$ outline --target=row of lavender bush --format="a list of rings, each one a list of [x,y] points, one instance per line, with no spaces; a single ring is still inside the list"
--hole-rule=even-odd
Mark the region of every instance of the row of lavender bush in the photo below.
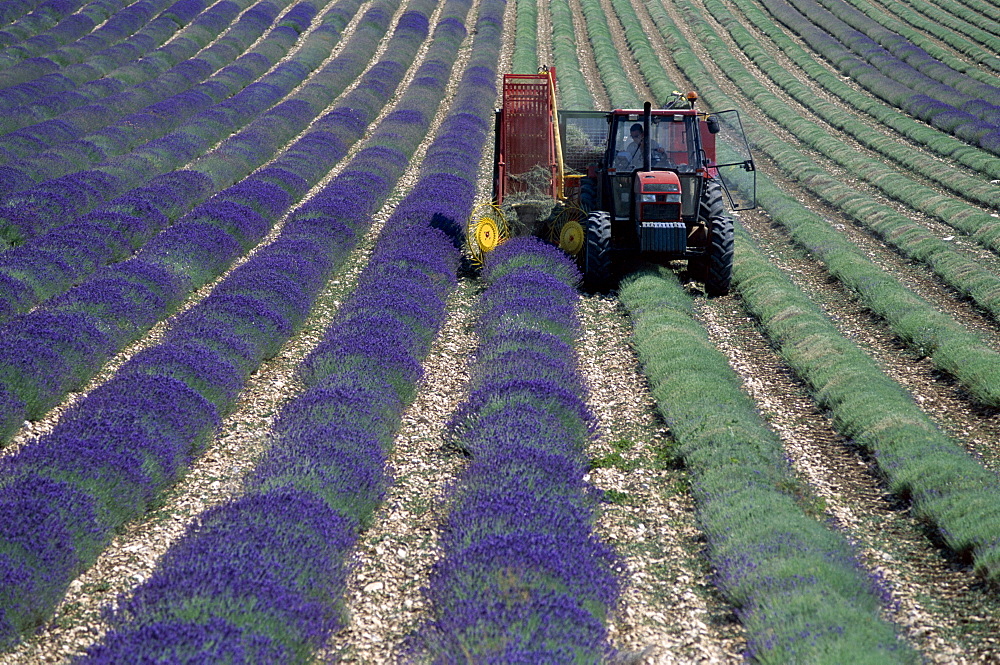
[[[740,380],[694,316],[691,299],[672,273],[651,271],[630,276],[619,292],[635,323],[634,342],[659,409],[679,445],[680,454],[689,473],[700,527],[705,534],[716,585],[735,606],[748,635],[747,656],[759,662],[818,663],[874,662],[920,662],[917,654],[899,640],[894,626],[880,618],[884,603],[892,601],[881,581],[864,570],[847,538],[820,520],[824,517],[809,506],[808,493],[788,464],[781,440],[762,422],[751,399],[741,389]]]
[[[113,69],[97,81],[77,84],[70,78],[73,68],[62,68],[58,76],[51,78],[47,76],[4,90],[0,98],[11,106],[0,121],[0,156],[7,162],[32,157],[65,143],[79,139],[156,103],[198,87],[219,101],[236,92],[201,84],[206,78],[219,76],[221,69],[239,57],[246,67],[248,57],[244,52],[273,24],[274,16],[287,4],[259,3],[250,9],[222,1],[201,14],[183,34],[149,56]],[[86,74],[92,73],[95,68],[89,62],[80,64]],[[148,121],[137,125],[148,131],[153,130]],[[133,74],[137,68],[146,75],[136,80]],[[207,28],[226,28],[221,35]],[[262,74],[255,74],[248,79],[253,80]],[[163,120],[170,122],[168,113]]]
[[[530,236],[510,240],[492,253],[482,277],[488,286],[480,298],[477,351],[471,366],[471,393],[449,424],[449,442],[472,459],[449,492],[449,509],[440,540],[441,559],[434,566],[428,592],[434,619],[422,630],[421,641],[435,663],[596,663],[611,655],[605,623],[617,600],[616,555],[592,533],[598,493],[586,483],[587,461],[584,450],[593,433],[594,421],[586,406],[585,391],[572,344],[580,331],[574,308],[580,274],[572,260],[556,247]]]
[[[28,58],[46,53],[79,39],[91,32],[95,27],[123,8],[128,4],[126,0],[94,0],[79,8],[75,13],[64,16],[48,29],[12,44],[0,51],[0,68],[7,67]]]
[[[789,59],[822,88],[841,100],[846,107],[865,114],[934,154],[953,160],[991,179],[1000,178],[1000,162],[996,156],[951,135],[938,130],[883,102],[876,97],[853,88],[838,75],[816,59],[813,53],[804,48],[778,25],[767,12],[748,0],[737,0],[736,4],[742,16],[773,41]],[[732,23],[723,16],[720,20],[727,24]],[[910,151],[915,157],[923,151]],[[852,126],[862,123],[851,122]]]
[[[9,0],[0,4],[0,24],[5,26],[4,34],[12,28],[16,30],[16,22],[43,4],[50,7],[57,7],[63,5],[53,0],[45,0],[44,3],[40,0]],[[5,34],[0,44],[5,44],[18,38],[12,34]]]
[[[980,265],[976,259],[935,235],[906,215],[845,184],[842,179],[833,177],[790,146],[751,121],[754,139],[784,170],[830,203],[872,230],[904,255],[927,264],[948,284],[972,299],[995,318],[1000,319],[1000,277]],[[723,52],[717,58],[735,83],[770,117],[793,133],[799,140],[822,153],[850,172],[862,177],[895,200],[968,234],[970,238],[995,252],[1000,252],[1000,220],[980,208],[950,197],[918,180],[887,168],[883,161],[862,155],[842,142],[829,136],[823,127],[798,115],[745,70],[737,60]],[[882,134],[851,121],[850,113],[824,106],[817,111],[866,143],[876,145],[902,162],[919,162],[909,146],[888,142]],[[784,76],[784,69],[756,47],[751,35],[740,30],[737,22],[731,20],[728,24],[736,34],[738,43],[777,80],[804,98],[812,96],[794,77]],[[991,209],[1000,203],[1000,196],[992,185],[949,173],[956,187],[966,184],[968,188],[962,195],[979,200]],[[719,38],[705,23],[695,29],[705,44],[721,45]],[[938,161],[928,158],[922,162],[928,171],[941,170]],[[711,2],[707,5],[724,18],[727,11],[719,2]]]
[[[125,54],[138,48],[146,50],[163,44],[179,27],[176,22],[154,19],[176,0],[141,0],[115,13],[104,25],[77,41],[32,59],[40,63],[51,62],[63,68],[79,69],[79,64],[87,59],[107,58]],[[14,70],[31,71],[31,67],[9,67],[0,75],[0,79],[9,83],[18,80]]]
[[[828,318],[758,252],[744,233],[739,239],[734,280],[749,309],[761,319],[793,368],[809,384],[820,403],[833,412],[837,430],[874,451],[892,490],[913,501],[918,514],[934,522],[949,548],[972,557],[979,572],[992,580],[1000,574],[996,544],[1000,529],[990,509],[999,488],[996,477],[940,432],[900,386],[884,375],[858,347],[838,333]],[[997,354],[964,330],[959,330],[897,284],[891,276],[879,274],[845,241],[828,228],[828,223],[758,174],[758,190],[765,205],[778,222],[789,225],[810,249],[824,256],[825,260],[875,311],[880,312],[907,342],[936,355],[939,365],[964,378],[981,399],[996,403]],[[714,85],[703,85],[702,97],[723,108],[732,102]],[[702,64],[692,55],[677,60],[689,76],[696,79],[705,75]]]
[[[812,111],[825,122],[856,139],[868,149],[885,157],[920,177],[921,181],[949,190],[956,196],[983,206],[991,207],[1000,204],[1000,193],[978,174],[970,174],[956,168],[943,168],[941,160],[922,151],[914,151],[912,143],[888,138],[885,133],[857,120],[857,108],[848,109],[816,95],[814,87],[806,85],[762,47],[758,36],[745,28],[719,0],[709,0],[706,5],[727,31],[743,53],[783,90]],[[854,164],[864,167],[867,180],[887,191],[907,189],[914,201],[946,223],[975,228],[998,220],[971,209],[962,202],[940,201],[932,208],[925,202],[933,198],[941,199],[939,189],[918,187],[904,179],[882,160],[867,159],[852,147],[850,157],[828,143],[833,140],[824,130],[825,140],[820,139],[817,125],[798,115],[791,119],[786,105],[769,92],[765,93],[760,81],[749,82],[741,64],[733,73],[733,78],[750,97],[757,99],[761,94],[769,107],[766,113],[812,145],[825,147],[824,153],[841,163],[853,161],[850,170],[855,171]],[[828,79],[821,85],[839,96],[852,88],[837,77],[831,77],[836,82],[832,91],[827,85],[832,81]],[[744,16],[749,9],[760,26],[768,19],[766,13],[745,5],[741,8]],[[942,133],[926,126],[928,140]],[[992,161],[999,162],[995,157],[989,156]],[[785,45],[792,41],[786,37]]]
[[[983,67],[980,73],[1000,72],[1000,56],[983,48],[981,43],[974,42],[977,30],[975,26],[962,22],[956,24],[952,16],[930,3],[920,3],[920,11],[913,5],[902,3],[894,4],[891,9],[892,14],[884,19],[894,27],[903,22],[900,32],[910,30],[909,38],[936,57],[945,61],[950,56],[955,59],[955,52],[970,61],[965,63],[966,73],[977,67]],[[992,15],[995,21],[998,17],[996,6],[988,1],[975,3],[975,11],[984,16]],[[868,13],[862,5],[858,7]]]
[[[246,0],[217,2],[207,9],[208,0],[179,0],[137,34],[136,44],[125,43],[82,62],[64,67],[52,67],[46,59],[34,58],[22,64],[27,80],[13,84],[0,76],[0,81],[7,83],[0,91],[0,108],[6,112],[0,122],[0,128],[5,133],[45,120],[72,109],[122,91],[127,87],[140,85],[163,74],[167,70],[193,57],[217,38],[249,4]],[[162,44],[163,33],[174,35]],[[146,45],[145,34],[153,39],[153,44]]]
[[[763,662],[847,662],[875,658],[882,662],[916,662],[917,655],[898,640],[896,628],[879,618],[883,603],[889,600],[884,588],[862,568],[848,540],[817,519],[807,501],[799,502],[804,489],[793,477],[779,439],[758,418],[750,400],[739,390],[739,383],[723,355],[714,349],[691,313],[691,303],[672,275],[636,274],[624,282],[618,295],[629,309],[636,327],[635,343],[660,409],[681,447],[681,456],[691,474],[699,522],[709,540],[711,561],[718,571],[714,582],[738,608],[738,614],[749,635],[747,656]],[[655,96],[666,96],[670,85],[657,58],[646,55],[636,59]],[[667,42],[679,45],[674,54],[684,67],[697,58],[689,49],[680,48],[679,35],[664,31]],[[626,1],[612,4],[628,18],[635,11]]]
[[[162,44],[178,26],[164,21],[154,21],[154,17],[164,11],[175,0],[142,0],[119,9],[101,25],[76,41],[46,53],[44,58],[57,64],[62,68],[67,68],[90,58],[107,58],[111,55],[129,53],[128,45],[134,50],[139,45],[149,46]],[[150,38],[159,39],[158,43],[150,41]]]
[[[1000,528],[989,509],[1000,489],[995,475],[943,434],[900,387],[885,376],[861,350],[837,333],[830,321],[761,256],[748,250],[744,258],[738,256],[735,277],[750,309],[764,322],[773,338],[781,343],[783,355],[814,391],[823,406],[832,411],[839,431],[873,451],[892,490],[913,501],[917,513],[935,524],[947,546],[963,556],[971,556],[979,573],[992,580],[1000,576],[996,544]],[[976,399],[995,406],[1000,400],[1000,356],[982,340],[915,295],[875,265],[821,217],[765,180],[758,180],[758,192],[776,221],[789,229],[794,239],[823,259],[829,271],[860,297],[867,307],[884,318],[894,333],[968,388]],[[788,318],[789,310],[799,314]]]
[[[945,0],[911,0],[900,7],[893,6],[891,10],[909,23],[915,18],[914,25],[919,25],[921,30],[934,26],[928,33],[947,44],[960,53],[979,62],[988,63],[992,58],[995,71],[1000,71],[996,64],[1000,22],[996,5],[990,2],[949,2]]]
[[[858,0],[847,0],[853,8],[882,27],[869,32],[870,36],[898,57],[917,68],[924,66],[934,69],[938,66],[934,61],[942,63],[953,70],[990,85],[997,85],[998,80],[996,72],[1000,72],[1000,57],[983,46],[984,40],[975,41],[978,28],[963,19],[958,21],[958,31],[966,30],[966,35],[958,34],[949,30],[942,24],[935,24],[934,30],[924,30],[881,7],[868,5]],[[950,2],[952,9],[968,14],[974,14],[989,23],[988,12],[996,12],[996,7],[988,3],[977,3],[977,10],[958,2]],[[938,40],[931,36],[935,31],[939,34],[950,33],[951,43],[959,45],[955,50],[942,44],[948,40]],[[925,1],[921,6],[922,11],[935,5]],[[911,43],[910,47],[898,40],[900,36]],[[946,15],[950,13],[947,8],[938,15]],[[930,23],[925,19],[922,25],[926,26]],[[910,10],[909,15],[919,14]],[[866,32],[866,28],[858,28]]]
[[[260,240],[294,201],[304,196],[363,133],[367,122],[375,117],[406,69],[391,61],[368,72],[354,91],[269,167],[216,195],[155,236],[135,258],[99,270],[81,285],[4,325],[0,337],[0,386],[8,397],[1,432],[7,438],[20,418],[35,419],[98,371],[108,358],[179,306],[191,291],[209,282]],[[386,51],[388,57],[410,58],[427,31],[419,16],[402,21]],[[384,2],[366,14],[356,36],[360,52],[370,57],[391,16]],[[350,65],[341,77],[330,77],[325,83],[342,87],[357,70]],[[76,265],[89,258],[86,244],[66,258]],[[139,218],[151,208],[133,201],[132,208]],[[348,64],[363,68],[355,53],[347,56]]]
[[[810,13],[817,11],[823,22],[817,23],[828,30],[850,48],[876,66],[892,68],[892,61],[886,59],[890,55],[928,77],[921,82],[937,81],[974,99],[982,99],[994,105],[1000,103],[1000,90],[995,79],[984,81],[955,70],[931,55],[902,35],[889,30],[844,0],[807,0],[805,4],[800,4],[799,8]],[[1000,37],[982,31],[984,50],[995,52],[1000,48]],[[979,16],[979,22],[987,26],[991,21],[984,16]],[[961,10],[961,5],[951,3],[954,10]]]
[[[477,191],[475,166],[487,139],[504,2],[483,2],[480,7],[470,59],[449,115],[427,152],[418,183],[387,221],[368,266],[321,343],[301,367],[306,391],[285,406],[276,420],[268,452],[251,474],[243,495],[206,512],[165,555],[153,576],[111,613],[112,631],[79,662],[108,663],[136,654],[155,659],[171,653],[179,657],[219,659],[233,656],[275,662],[303,662],[345,621],[340,609],[350,555],[360,530],[368,523],[388,484],[384,466],[403,408],[415,391],[420,362],[445,315],[445,297],[454,285],[459,256],[457,236]],[[357,183],[337,178],[328,187],[341,189],[339,199],[356,199]],[[468,8],[468,4],[450,3],[438,28],[458,19],[448,13]],[[446,70],[424,73],[446,85]]]
[[[835,38],[817,26],[813,15],[805,16],[784,0],[762,0],[772,16],[797,34],[818,53],[836,65],[838,70],[876,96],[942,130],[952,134],[995,155],[1000,154],[1000,109],[994,103],[967,95],[930,79],[897,58],[887,55],[876,61],[880,66],[872,64],[854,53]],[[820,16],[825,11],[820,8],[815,13]]]
[[[181,169],[152,179],[149,184],[132,190],[97,207],[85,215],[0,254],[0,321],[6,320],[18,312],[24,312],[81,281],[100,267],[125,258],[182,215],[191,211],[200,203],[223,188],[207,174],[193,170]],[[325,99],[332,100],[360,75],[388,26],[389,15],[383,11],[367,16],[340,55],[325,65],[320,73]],[[255,133],[249,131],[228,140],[245,148],[250,141],[249,152],[256,158],[252,161],[241,160],[242,171],[234,173],[232,167],[227,171],[232,181],[249,172],[259,163],[271,157],[280,146],[279,136],[266,143],[253,144]],[[339,39],[340,30],[360,4],[360,0],[345,0],[336,4],[322,19],[323,24],[316,32],[326,33],[320,41],[333,43]]]
[[[109,158],[90,168],[51,179],[8,196],[0,203],[0,235],[10,244],[17,244],[76,218],[104,202],[143,184],[153,177],[179,168],[209,151],[221,140],[236,141],[230,135],[236,131],[253,132],[255,126],[268,128],[272,153],[276,148],[302,130],[325,106],[321,101],[315,105],[300,92],[293,98],[282,100],[305,80],[329,56],[332,45],[339,35],[316,30],[309,34],[294,58],[280,63],[261,78],[232,97],[193,116],[176,129],[125,154]],[[218,185],[231,174],[205,173]],[[263,145],[255,149],[255,157],[268,155]],[[231,179],[220,186],[232,184],[236,181]],[[292,31],[280,26],[276,31]]]
[[[572,17],[572,12],[568,0],[550,0],[548,8],[551,18],[553,63],[556,68],[560,109],[593,109],[594,102],[582,73],[582,68],[578,58],[577,38]]]
[[[621,61],[621,55],[613,39],[608,23],[608,18],[599,0],[581,0],[580,6],[585,19],[588,36],[599,74],[614,108],[640,108],[642,102],[629,82]]]
[[[434,110],[430,76],[414,82],[414,109],[399,110],[382,124],[380,140],[399,142],[400,150],[376,145],[363,151],[337,179],[291,217],[277,240],[257,253],[218,284],[208,297],[172,322],[160,343],[137,354],[111,379],[71,407],[52,432],[0,460],[0,512],[4,517],[0,532],[0,634],[8,643],[36,626],[48,615],[72,578],[92,562],[122,524],[142,514],[163,490],[184,473],[191,460],[212,435],[222,416],[231,410],[248,375],[275,352],[308,313],[310,297],[322,283],[323,267],[338,264],[368,224],[372,204],[389,195],[390,175],[404,170],[408,156],[422,136],[420,103]],[[417,0],[401,18],[396,34],[399,41],[420,43],[426,37],[433,0]],[[395,87],[373,79],[366,91],[383,106]],[[138,280],[150,284],[158,269],[132,272],[131,297],[139,295]],[[125,309],[136,301],[95,300],[102,310]],[[205,225],[200,252],[209,253],[215,249],[210,240],[217,227]],[[392,62],[402,76],[407,67]]]
[[[824,260],[830,273],[852,290],[875,312],[884,318],[896,334],[920,353],[930,356],[937,366],[950,373],[985,404],[1000,405],[1000,356],[980,339],[913,294],[893,276],[878,267],[826,221],[786,196],[765,197],[771,190],[762,179],[761,199],[778,221],[789,228],[795,240]],[[926,262],[949,283],[972,297],[995,316],[1000,315],[1000,279],[896,211],[851,188],[813,164],[810,159],[750,118],[745,118],[745,126],[752,141],[771,156],[787,175],[798,179],[819,197],[875,231],[888,242],[915,258]],[[715,85],[707,83],[702,86],[702,97],[719,108],[732,106],[733,101]],[[693,57],[681,57],[681,65],[693,79],[705,76],[704,66]],[[755,90],[755,100],[776,117],[782,114],[769,103],[770,92]],[[704,26],[699,26],[699,38],[711,45],[717,37]],[[731,71],[740,72],[740,65],[720,54]],[[785,109],[785,120],[797,125],[805,121],[790,116]],[[824,136],[813,137],[803,131],[805,141],[824,140]],[[678,0],[688,12],[692,8],[683,0]],[[662,22],[661,28],[676,29]],[[668,20],[664,15],[656,20]]]
[[[266,74],[297,44],[299,31],[285,24],[269,31],[284,6],[264,1],[245,12],[224,38],[239,39],[241,52],[266,32],[265,36],[255,48],[201,83],[196,78],[174,88],[174,94],[133,110],[122,103],[124,95],[98,101],[6,135],[0,141],[0,149],[7,147],[12,159],[0,171],[5,198],[22,189],[105,162],[177,129],[183,121],[232,97]],[[302,28],[307,28],[315,16],[318,2],[301,2],[281,18],[292,16]],[[142,102],[144,96],[133,87],[126,98],[131,103]],[[164,92],[165,87],[161,84],[155,87]],[[143,86],[148,92],[152,86]]]

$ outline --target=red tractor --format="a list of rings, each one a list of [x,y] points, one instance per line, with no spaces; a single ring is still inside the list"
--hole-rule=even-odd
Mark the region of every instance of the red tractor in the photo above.
[[[733,223],[725,208],[743,210],[755,207],[754,163],[736,110],[707,113],[696,108],[697,94],[678,95],[665,108],[653,109],[648,102],[642,110],[617,109],[609,112],[556,111],[553,68],[534,75],[505,75],[502,108],[497,111],[492,208],[475,213],[470,223],[469,244],[474,256],[480,258],[502,240],[505,232],[530,233],[547,238],[578,258],[586,288],[608,290],[624,267],[644,260],[660,264],[686,258],[690,276],[704,283],[708,295],[725,295],[730,289],[733,260]],[[723,174],[727,168],[740,168],[751,175],[741,189],[728,186]],[[734,157],[719,164],[716,157],[716,137],[723,136]]]

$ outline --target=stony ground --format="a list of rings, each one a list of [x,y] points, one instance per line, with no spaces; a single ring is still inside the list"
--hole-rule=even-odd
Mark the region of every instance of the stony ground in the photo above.
[[[597,464],[589,479],[609,495],[595,528],[623,556],[625,587],[610,632],[626,663],[726,663],[740,661],[745,639],[731,609],[714,590],[683,469],[670,462],[670,433],[657,415],[641,368],[629,343],[630,322],[613,296],[582,296],[578,311],[584,329],[576,349],[601,429],[588,454],[597,461],[617,452],[616,464]],[[796,470],[823,502],[827,516],[856,543],[865,564],[886,577],[898,603],[886,613],[931,663],[1000,662],[1000,614],[995,592],[975,579],[966,562],[955,560],[938,547],[925,526],[887,492],[869,459],[837,433],[736,296],[697,300],[697,315],[743,380],[747,392],[782,439]],[[442,514],[441,494],[464,462],[442,447],[441,428],[464,395],[466,359],[476,343],[473,329],[478,282],[465,275],[449,304],[449,318],[427,361],[422,390],[405,415],[390,464],[396,484],[358,550],[348,594],[349,626],[332,640],[321,657],[361,663],[394,663],[404,658],[409,633],[427,614],[421,588],[435,556],[436,528]],[[329,286],[305,328],[253,376],[237,411],[227,418],[214,442],[159,509],[120,535],[92,569],[73,582],[65,601],[44,632],[0,659],[0,663],[63,663],[102,635],[100,608],[148,577],[157,560],[193,516],[239,491],[241,479],[266,444],[268,425],[281,404],[299,391],[293,368],[315,345],[364,264],[375,235],[362,244],[347,268]],[[760,211],[739,214],[740,220],[768,255],[895,379],[909,390],[930,416],[993,467],[1000,461],[1000,414],[973,403],[954,383],[907,350],[880,321],[865,309]],[[758,166],[811,207],[836,220],[857,245],[920,294],[1000,348],[1000,328],[933,278],[928,269],[908,262],[785,178],[763,159]],[[575,11],[581,67],[599,108],[610,107],[586,39],[586,25],[576,0],[569,0]],[[721,70],[713,74],[745,112],[784,134],[738,93]],[[27,426],[5,454],[50,428],[65,404],[47,419]],[[632,2],[657,52],[669,54],[642,2]],[[133,352],[156,339],[155,333],[116,359],[90,388],[104,380]],[[649,93],[636,67],[629,60],[626,72],[640,94]],[[696,89],[664,55],[663,62],[675,83]],[[619,53],[629,52],[621,26],[610,20]],[[541,46],[550,20],[543,2],[539,19]],[[489,155],[482,168],[484,197],[488,197]],[[707,63],[713,60],[689,33],[689,41]],[[782,58],[763,34],[759,41]],[[513,1],[506,24],[513,26]],[[511,33],[503,52],[510,56]]]

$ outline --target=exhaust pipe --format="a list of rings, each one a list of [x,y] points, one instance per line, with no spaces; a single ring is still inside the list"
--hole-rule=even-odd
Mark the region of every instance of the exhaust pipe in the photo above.
[[[643,129],[644,133],[643,156],[643,171],[649,171],[651,168],[651,140],[650,136],[651,124],[651,102],[645,101],[643,109]]]

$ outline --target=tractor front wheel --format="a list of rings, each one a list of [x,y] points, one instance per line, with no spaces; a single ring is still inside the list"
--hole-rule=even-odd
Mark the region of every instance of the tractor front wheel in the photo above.
[[[592,211],[587,215],[585,230],[585,242],[582,254],[583,283],[587,290],[598,292],[608,291],[611,287],[613,274],[610,247],[611,243],[611,223],[610,214],[605,211]]]

